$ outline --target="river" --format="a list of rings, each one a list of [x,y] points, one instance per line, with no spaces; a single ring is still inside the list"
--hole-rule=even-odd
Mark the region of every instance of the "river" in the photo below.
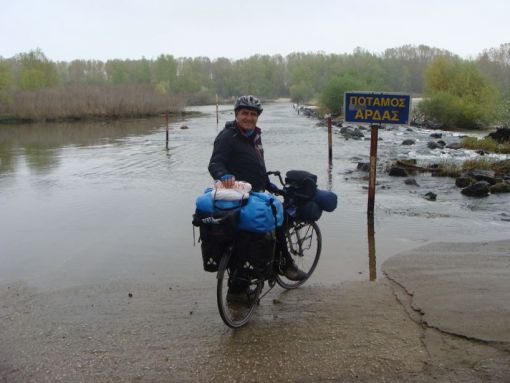
[[[215,136],[227,120],[234,118],[230,107],[221,107],[217,126],[214,105],[194,108],[204,114],[170,123],[169,148],[165,148],[165,128],[163,118],[108,122],[0,125],[0,285],[20,281],[44,289],[103,283],[113,280],[167,278],[175,284],[212,284],[211,275],[202,271],[199,244],[194,245],[191,221],[195,199],[211,182],[207,167]],[[327,130],[316,126],[316,121],[297,114],[288,103],[266,104],[258,124],[262,128],[267,168],[273,170],[304,169],[319,175],[319,187],[337,192],[339,199],[338,209],[332,213],[324,213],[319,223],[323,236],[323,250],[319,265],[310,283],[329,285],[344,282],[380,278],[380,264],[392,255],[432,241],[472,241],[506,239],[510,237],[510,195],[495,195],[481,200],[463,197],[455,187],[453,179],[437,179],[428,175],[417,176],[420,188],[404,185],[402,179],[392,179],[380,172],[375,208],[375,251],[369,252],[366,209],[367,202],[366,179],[356,169],[357,159],[368,159],[369,140],[355,141],[334,135],[332,167],[328,165]],[[425,143],[429,132],[408,132],[402,127],[381,131],[380,164],[392,157],[442,158],[451,154],[401,147],[401,140],[409,136]],[[437,202],[427,201],[422,197],[429,190],[438,194]],[[179,129],[184,124],[190,129]]]

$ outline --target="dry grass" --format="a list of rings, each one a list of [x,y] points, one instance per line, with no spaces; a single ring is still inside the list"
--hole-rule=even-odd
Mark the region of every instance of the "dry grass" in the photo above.
[[[20,91],[15,93],[6,113],[18,119],[29,120],[44,120],[77,119],[95,117],[134,117],[152,115],[166,111],[173,112],[179,112],[184,108],[186,100],[182,97],[170,95],[163,95],[156,92],[149,86],[139,85],[99,86],[86,86],[82,85],[43,89],[38,91]]]
[[[463,173],[475,169],[490,170],[494,170],[497,176],[506,174],[510,174],[510,160],[499,160],[484,158],[479,158],[481,159],[467,160],[462,163],[454,163],[447,161],[439,163],[439,167],[441,170],[441,175],[451,177],[458,177]]]
[[[482,138],[484,139],[479,139],[475,137],[466,137],[461,140],[460,144],[463,148],[475,150],[483,150],[489,152],[498,153],[502,153],[506,154],[510,153],[510,143],[499,143],[490,137]]]

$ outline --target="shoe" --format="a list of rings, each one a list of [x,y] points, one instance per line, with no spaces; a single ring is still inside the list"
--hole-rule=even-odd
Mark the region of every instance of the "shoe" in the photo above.
[[[306,279],[308,274],[302,271],[301,271],[293,261],[287,261],[287,264],[284,271],[283,270],[283,275],[288,279],[292,281],[301,281]]]
[[[251,298],[248,292],[244,291],[236,292],[229,291],[228,290],[226,299],[228,303],[241,304],[245,305],[249,305],[251,301]]]

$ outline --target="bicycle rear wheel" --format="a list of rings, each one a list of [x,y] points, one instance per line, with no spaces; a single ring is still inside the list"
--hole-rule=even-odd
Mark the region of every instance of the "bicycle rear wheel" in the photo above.
[[[277,275],[277,283],[282,287],[288,289],[294,289],[304,284],[312,274],[318,263],[320,256],[322,244],[322,239],[320,230],[318,226],[315,222],[293,222],[287,229],[285,234],[286,236],[288,251],[299,269],[307,274],[306,279],[299,281],[292,281],[288,279],[283,275]]]
[[[245,277],[238,277],[234,265],[232,257],[232,249],[228,249],[223,255],[220,261],[217,276],[217,302],[220,315],[225,324],[232,328],[240,328],[248,322],[257,304],[263,285],[263,281],[256,279]],[[229,302],[227,298],[229,286],[233,283],[241,281],[248,285],[248,289],[249,293],[247,302]]]

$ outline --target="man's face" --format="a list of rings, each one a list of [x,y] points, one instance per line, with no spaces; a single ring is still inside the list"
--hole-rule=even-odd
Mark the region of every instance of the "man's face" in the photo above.
[[[258,119],[258,115],[256,111],[255,110],[247,109],[239,109],[237,112],[235,117],[236,119],[237,124],[241,129],[246,130],[251,130],[255,128]]]

